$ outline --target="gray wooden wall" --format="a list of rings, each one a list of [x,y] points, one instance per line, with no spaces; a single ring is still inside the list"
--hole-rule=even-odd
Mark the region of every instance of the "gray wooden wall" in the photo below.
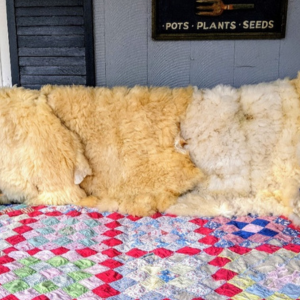
[[[185,86],[190,84],[202,87],[212,87],[220,83],[236,86],[274,80],[278,78],[295,77],[300,69],[300,0],[289,0],[286,38],[281,40],[248,40],[226,41],[152,41],[151,36],[151,0],[94,0],[94,24],[96,71],[96,84],[110,86],[120,85],[131,86],[138,85],[169,86]]]

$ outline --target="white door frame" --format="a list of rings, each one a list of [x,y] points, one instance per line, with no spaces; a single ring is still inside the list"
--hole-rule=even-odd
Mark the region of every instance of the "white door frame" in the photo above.
[[[3,86],[12,86],[11,77],[10,52],[9,51],[8,28],[7,23],[6,0],[0,0],[0,87]]]

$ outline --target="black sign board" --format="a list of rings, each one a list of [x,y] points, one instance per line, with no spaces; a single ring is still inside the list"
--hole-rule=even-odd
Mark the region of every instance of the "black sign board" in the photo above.
[[[188,0],[152,0],[152,37],[157,40],[198,40],[221,39],[277,39],[285,37],[285,31],[287,7],[288,0]]]

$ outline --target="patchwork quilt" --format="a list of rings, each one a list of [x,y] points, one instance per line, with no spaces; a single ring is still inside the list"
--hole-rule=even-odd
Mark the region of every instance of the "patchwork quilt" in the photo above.
[[[262,299],[273,300],[300,299],[300,228],[295,228],[287,218],[277,216],[259,217],[251,215],[229,219],[224,217],[206,218],[178,217],[174,215],[160,214],[141,218],[115,213],[100,213],[95,210],[71,206],[41,206],[12,205],[0,207],[0,300],[94,300],[99,299],[124,300],[137,299],[144,300],[169,299],[244,300],[248,299],[255,300]]]

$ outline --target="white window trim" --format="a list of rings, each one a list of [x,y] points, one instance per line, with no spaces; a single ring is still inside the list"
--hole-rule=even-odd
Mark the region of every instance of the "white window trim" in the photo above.
[[[12,86],[11,73],[10,57],[9,46],[8,32],[7,19],[6,4],[6,0],[0,0],[0,86]]]

